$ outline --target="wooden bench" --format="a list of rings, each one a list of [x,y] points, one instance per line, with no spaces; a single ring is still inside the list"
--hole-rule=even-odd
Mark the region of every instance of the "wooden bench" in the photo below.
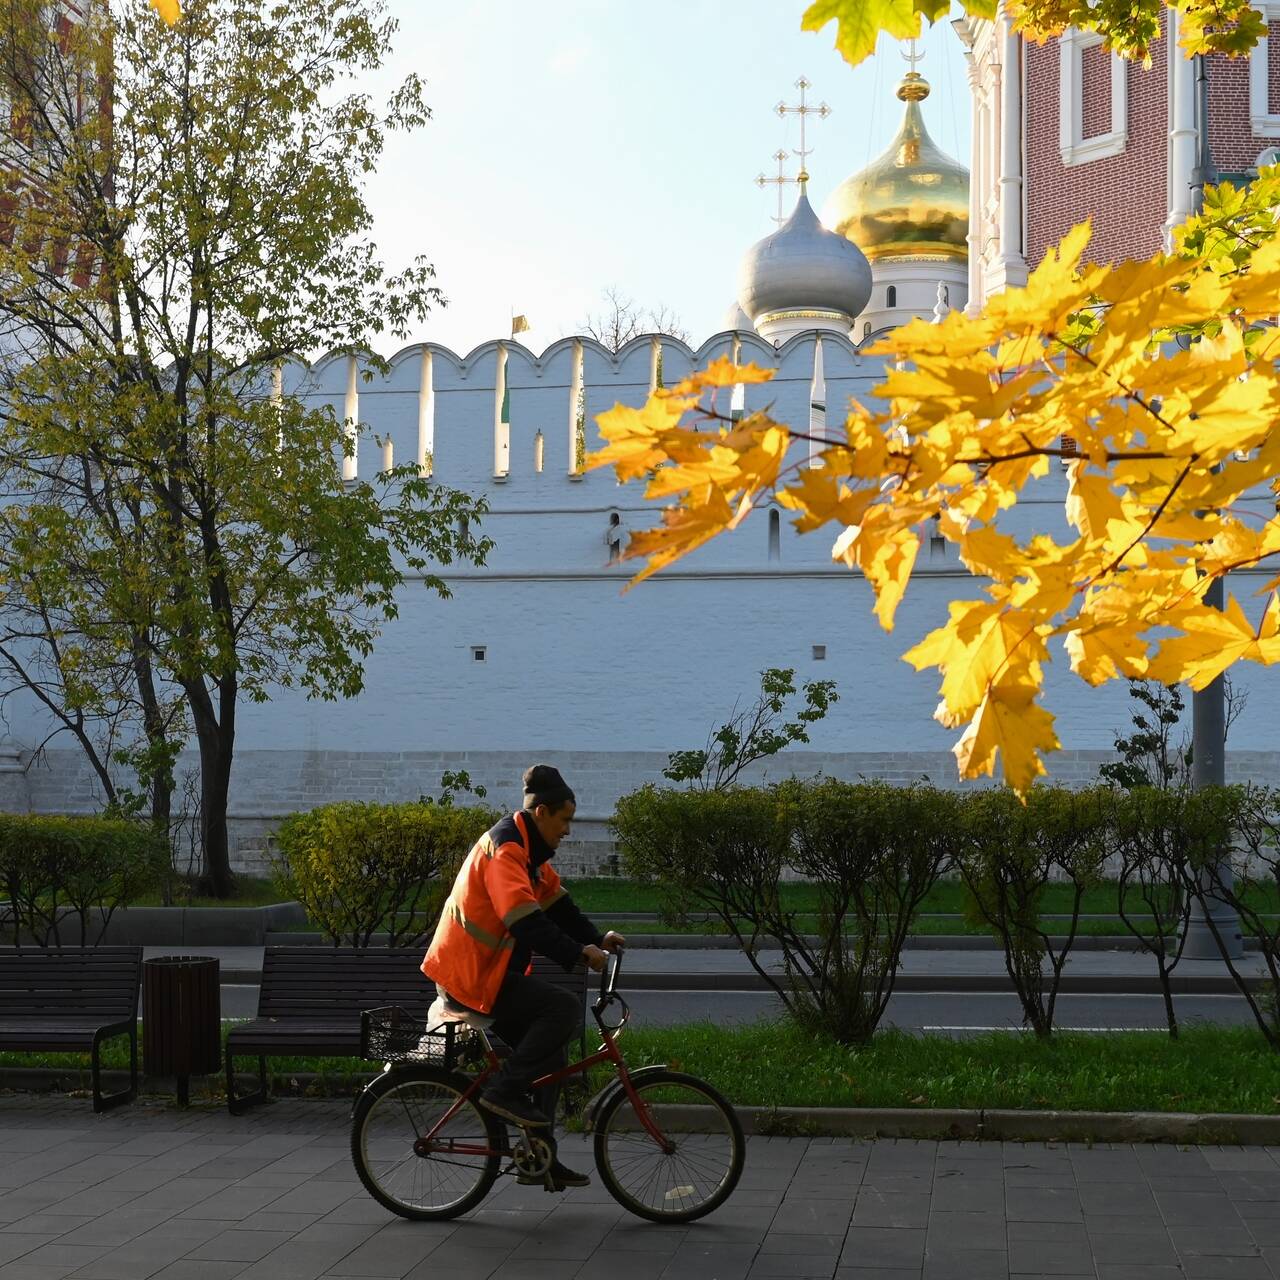
[[[143,948],[102,946],[97,948],[23,949],[0,951],[0,1049],[22,1051],[90,1052],[94,1112],[101,1112],[135,1099],[138,1083],[137,1015]],[[127,1034],[130,1044],[130,1085],[125,1091],[104,1095],[101,1090],[100,1046],[104,1040]]]
[[[225,1050],[228,1105],[233,1115],[267,1099],[266,1057],[307,1054],[359,1057],[362,1010],[396,1004],[424,1021],[436,990],[421,972],[423,948],[335,948],[299,945],[265,947],[257,1018],[230,1031]],[[258,1087],[253,1093],[238,1095],[235,1090],[234,1055],[258,1056]]]
[[[421,972],[423,948],[333,948],[310,946],[281,946],[265,948],[257,1017],[251,1022],[234,1028],[227,1037],[225,1051],[228,1107],[235,1115],[268,1098],[267,1056],[310,1055],[359,1056],[362,1011],[395,1004],[424,1021],[437,992]],[[579,996],[584,1018],[579,1040],[584,1056],[586,1044],[585,1021],[586,970],[567,973],[557,964],[536,956],[533,973]],[[234,1062],[235,1055],[258,1057],[258,1088],[249,1094],[236,1094]]]

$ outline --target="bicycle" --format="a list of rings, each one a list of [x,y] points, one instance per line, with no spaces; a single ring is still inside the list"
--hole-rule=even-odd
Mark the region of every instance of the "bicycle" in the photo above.
[[[550,1191],[551,1145],[532,1128],[521,1128],[517,1142],[509,1142],[505,1121],[478,1105],[480,1091],[502,1061],[486,1030],[465,1022],[425,1025],[395,1006],[362,1014],[362,1057],[385,1062],[383,1073],[367,1085],[353,1106],[351,1148],[357,1175],[374,1199],[390,1211],[409,1219],[436,1220],[456,1217],[478,1206],[501,1175],[541,1175]],[[592,1097],[582,1112],[585,1130],[594,1134],[594,1159],[603,1184],[623,1208],[656,1223],[690,1222],[721,1206],[738,1184],[745,1158],[744,1132],[733,1108],[714,1087],[692,1076],[657,1065],[629,1071],[616,1042],[631,1017],[629,1006],[615,988],[622,959],[611,953],[601,974],[600,991],[591,1008],[603,1041],[598,1051],[534,1082],[533,1088],[579,1075],[606,1061],[614,1065],[615,1077]],[[622,1011],[616,1021],[606,1021],[605,1014],[617,1005]]]

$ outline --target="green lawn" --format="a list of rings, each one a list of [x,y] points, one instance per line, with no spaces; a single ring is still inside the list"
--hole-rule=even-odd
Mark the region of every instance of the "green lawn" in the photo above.
[[[621,1040],[630,1066],[661,1062],[709,1080],[739,1106],[918,1107],[1246,1113],[1274,1113],[1280,1103],[1280,1055],[1270,1050],[1257,1030],[1191,1027],[1176,1042],[1161,1033],[1137,1032],[1105,1035],[1061,1032],[1047,1043],[1014,1031],[966,1039],[881,1032],[868,1048],[853,1050],[810,1036],[784,1021],[726,1029],[707,1023],[671,1028],[634,1028]],[[355,1078],[377,1069],[356,1059],[275,1058],[269,1064],[278,1079],[300,1072],[321,1072],[329,1089],[348,1090]],[[6,1053],[0,1054],[0,1067],[88,1068],[87,1055]],[[106,1066],[127,1065],[127,1045],[117,1040],[105,1049]]]

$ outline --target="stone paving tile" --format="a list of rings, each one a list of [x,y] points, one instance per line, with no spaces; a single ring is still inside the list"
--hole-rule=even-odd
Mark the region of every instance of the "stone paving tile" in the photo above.
[[[920,1280],[921,1269],[845,1267],[838,1267],[834,1275],[834,1280]]]
[[[602,1272],[611,1280],[653,1280],[661,1274],[671,1255],[664,1252],[649,1252],[637,1250],[609,1255],[606,1265],[598,1259],[585,1261],[575,1271],[567,1267],[560,1274],[565,1277],[572,1276],[576,1280],[602,1280]]]
[[[828,1254],[769,1254],[757,1253],[748,1272],[748,1280],[768,1280],[788,1278],[792,1280],[831,1280],[837,1264],[838,1253]]]
[[[962,1249],[1003,1248],[1008,1238],[1008,1225],[1001,1212],[960,1212],[935,1210],[929,1214],[927,1222],[927,1248],[932,1251],[950,1248]]]
[[[1098,1280],[1184,1280],[1184,1273],[1179,1266],[1157,1265],[1104,1264],[1099,1264],[1097,1268]]]
[[[181,1259],[168,1265],[154,1274],[153,1280],[231,1280],[242,1273],[244,1264],[240,1262]]]
[[[1046,1187],[1011,1187],[1006,1190],[1006,1215],[1011,1220],[1050,1222],[1080,1222],[1084,1218],[1077,1190],[1073,1184],[1070,1188]]]
[[[922,1229],[866,1227],[849,1227],[840,1259],[841,1265],[868,1267],[877,1266],[886,1268],[919,1266],[923,1264],[926,1232]]]
[[[1010,1259],[1004,1250],[988,1249],[949,1249],[936,1254],[926,1253],[923,1270],[924,1280],[1002,1280],[1010,1274]]]
[[[248,1231],[233,1229],[220,1233],[185,1255],[190,1259],[250,1262],[256,1261],[292,1238],[292,1233],[283,1231]]]
[[[854,1226],[925,1227],[928,1221],[930,1204],[930,1196],[926,1193],[908,1193],[882,1192],[878,1188],[868,1187],[859,1192],[853,1214],[852,1222]]]
[[[1020,1240],[1009,1240],[1009,1270],[1018,1274],[1065,1275],[1087,1272],[1093,1269],[1093,1255],[1089,1242]]]

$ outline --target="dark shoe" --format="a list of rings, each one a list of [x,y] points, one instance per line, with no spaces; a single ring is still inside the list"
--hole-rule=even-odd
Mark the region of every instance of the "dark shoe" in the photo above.
[[[590,1186],[590,1179],[588,1175],[571,1170],[557,1160],[552,1165],[547,1174],[540,1175],[532,1174],[517,1174],[517,1182],[521,1185],[534,1185],[545,1184],[549,1175],[552,1185],[549,1190],[562,1191],[569,1187],[580,1188]]]
[[[479,1104],[490,1111],[522,1127],[548,1126],[550,1122],[546,1116],[532,1104],[528,1097],[516,1090],[497,1086],[484,1091],[479,1098]]]

